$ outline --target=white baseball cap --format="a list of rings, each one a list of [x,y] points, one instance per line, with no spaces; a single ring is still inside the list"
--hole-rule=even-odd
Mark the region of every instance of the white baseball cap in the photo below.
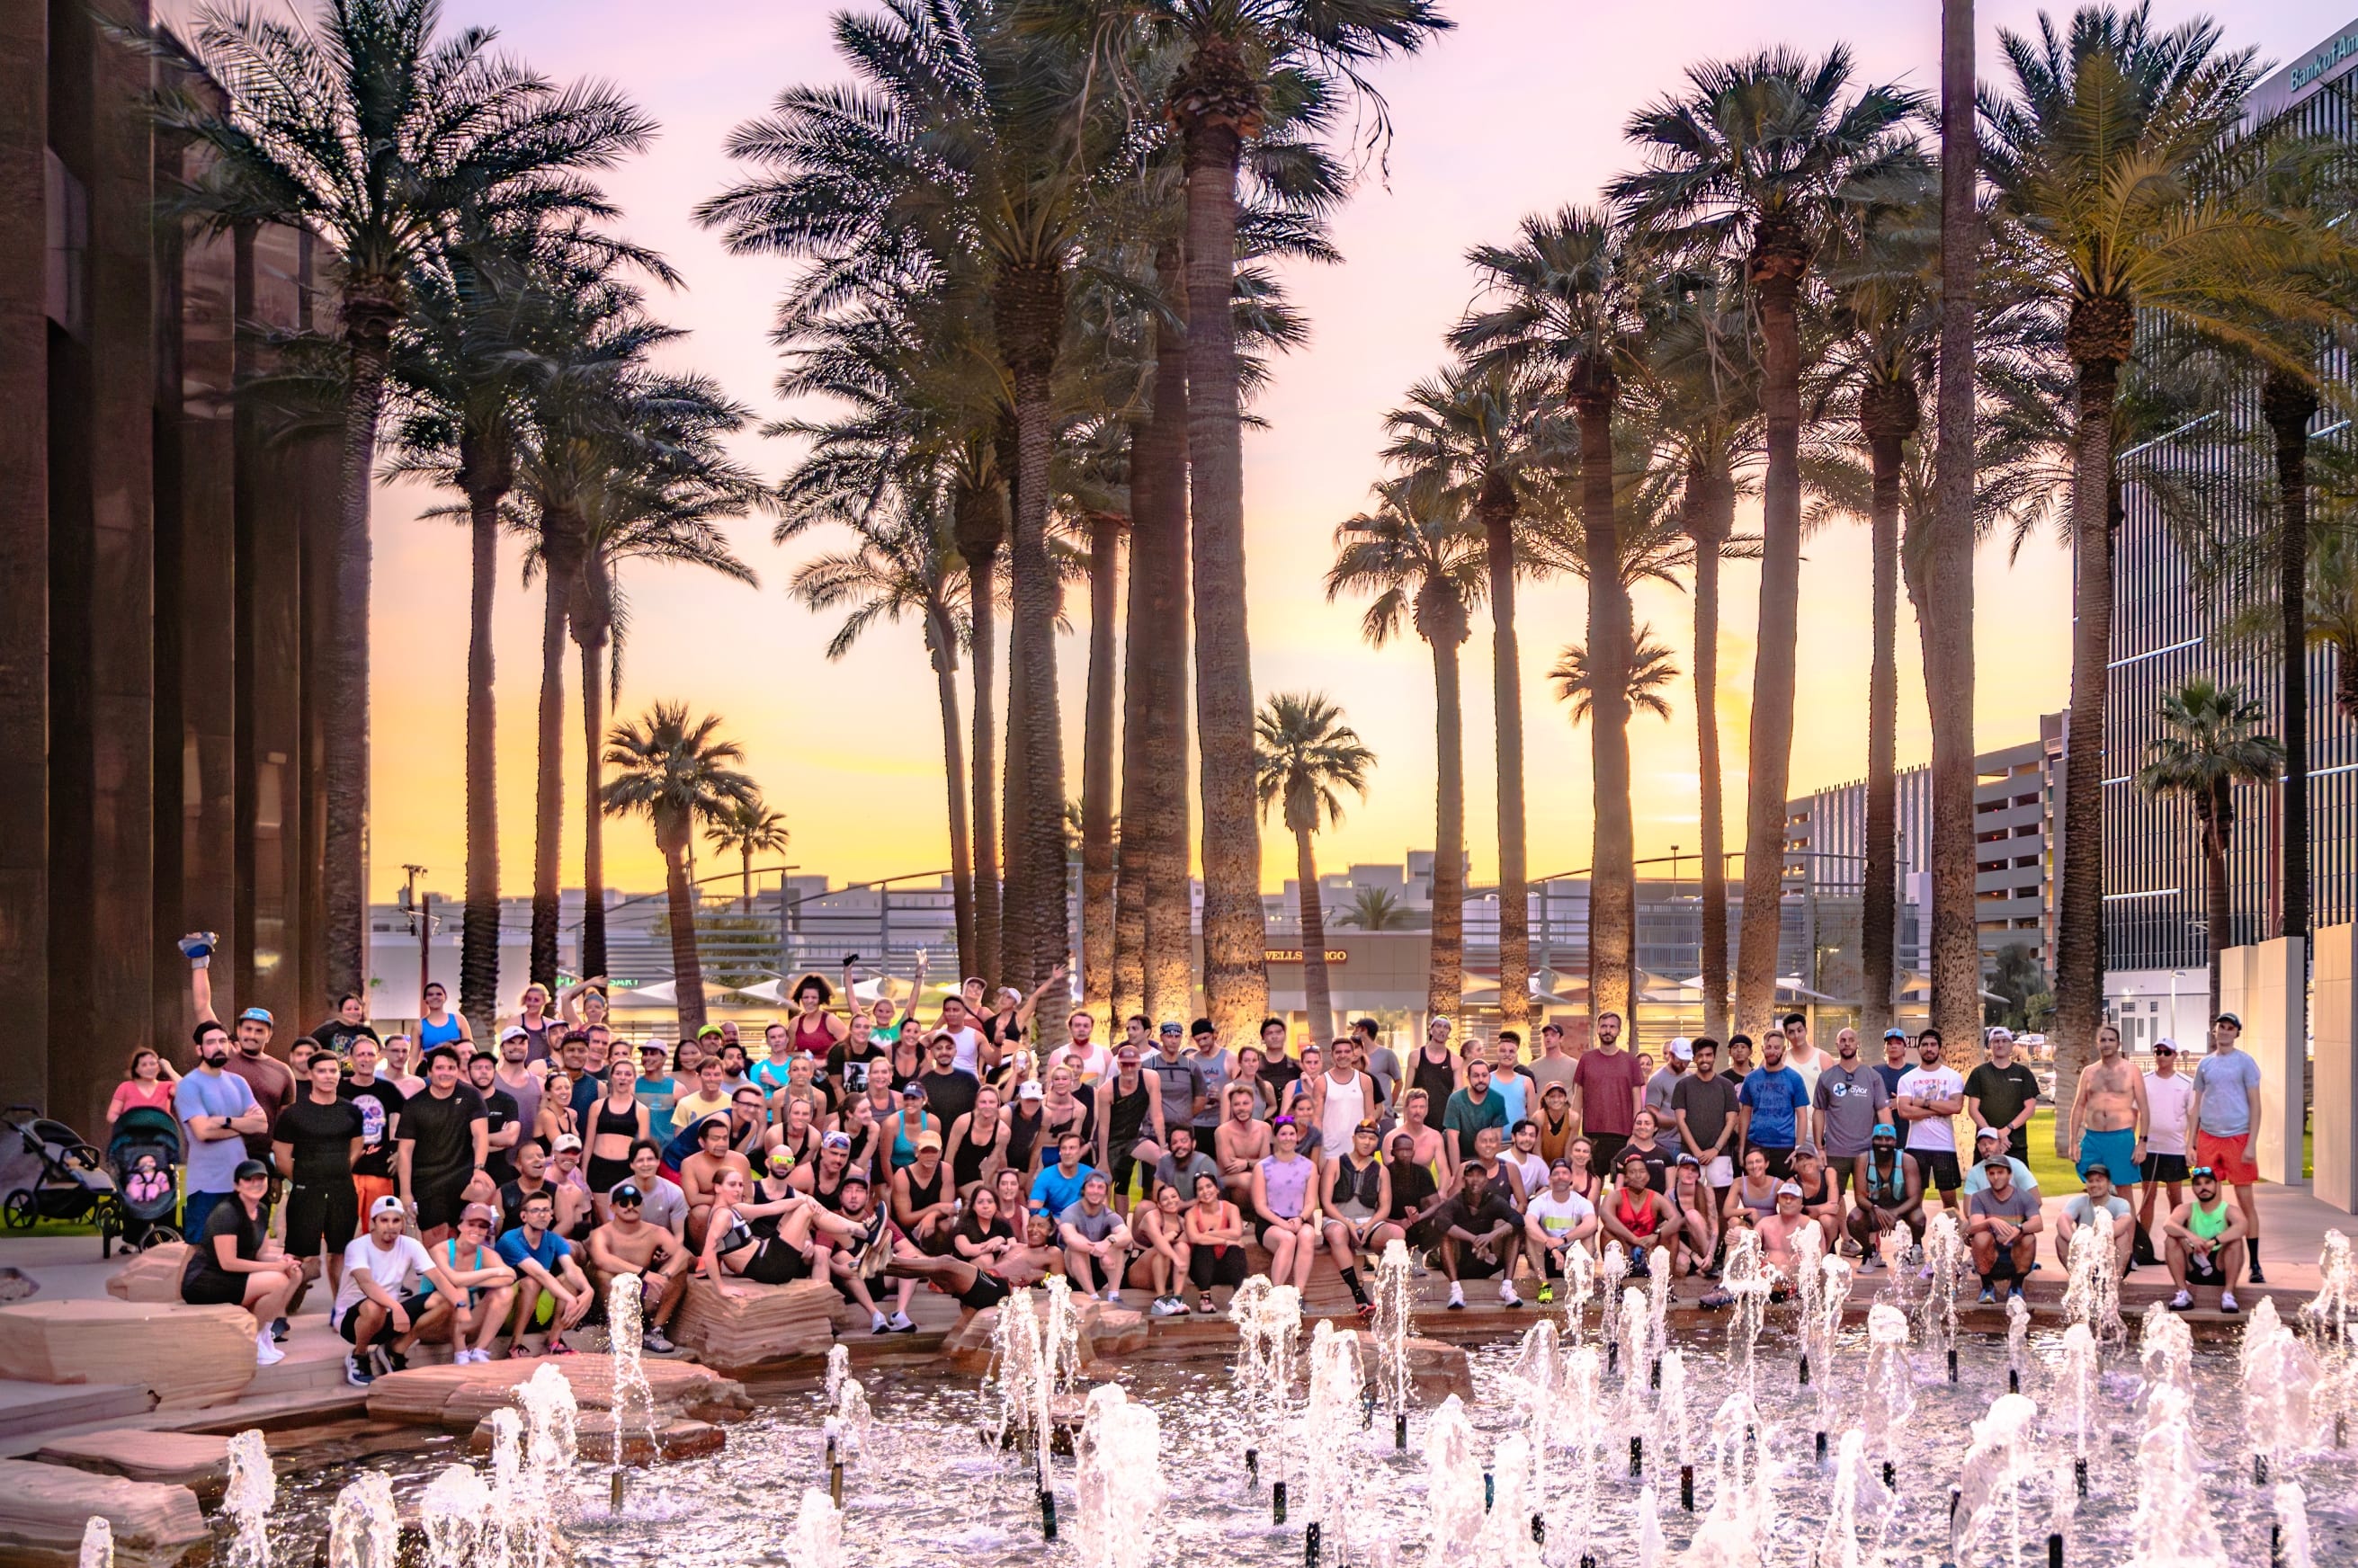
[[[386,1215],[406,1216],[406,1209],[401,1200],[397,1196],[386,1195],[375,1199],[370,1206],[369,1217],[371,1220]]]
[[[1668,1044],[1668,1054],[1673,1059],[1681,1061],[1692,1061],[1693,1053],[1692,1041],[1685,1037],[1675,1037]]]

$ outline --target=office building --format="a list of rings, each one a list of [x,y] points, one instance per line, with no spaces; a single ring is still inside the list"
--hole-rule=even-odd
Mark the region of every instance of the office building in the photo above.
[[[0,1098],[34,1103],[92,1135],[131,1047],[152,1043],[188,1061],[187,971],[172,942],[192,927],[218,930],[227,951],[212,975],[223,1008],[265,1005],[278,1014],[282,1040],[324,1013],[317,932],[314,644],[329,598],[320,579],[336,493],[333,446],[275,447],[231,394],[256,341],[239,327],[293,328],[308,322],[324,256],[304,233],[275,229],[184,240],[156,222],[158,185],[191,171],[192,150],[158,140],[144,105],[158,66],[110,36],[105,24],[144,22],[145,0],[18,0],[0,14],[0,990],[10,1009],[10,1046],[0,1054]]]

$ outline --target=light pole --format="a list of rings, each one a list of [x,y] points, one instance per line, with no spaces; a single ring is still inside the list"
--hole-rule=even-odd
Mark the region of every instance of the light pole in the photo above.
[[[419,879],[427,873],[427,867],[416,864],[404,864],[404,869],[407,881],[403,901],[415,923],[419,940],[419,1019],[423,1022],[423,995],[429,979],[430,959],[430,917],[420,903],[416,885]]]

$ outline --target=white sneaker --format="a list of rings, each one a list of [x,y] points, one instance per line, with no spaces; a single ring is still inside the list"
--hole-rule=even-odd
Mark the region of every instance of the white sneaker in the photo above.
[[[1466,1305],[1462,1284],[1456,1281],[1452,1281],[1449,1287],[1447,1306],[1452,1309],[1463,1309]]]
[[[897,1311],[887,1321],[889,1328],[894,1333],[907,1333],[915,1331],[915,1325],[905,1314]]]
[[[265,1328],[259,1331],[256,1336],[256,1354],[255,1358],[257,1366],[273,1366],[284,1360],[286,1353],[277,1347],[269,1330]]]
[[[1522,1304],[1521,1300],[1514,1289],[1513,1282],[1509,1280],[1502,1281],[1498,1292],[1499,1302],[1509,1307],[1519,1307]]]
[[[1122,1302],[1121,1291],[1118,1288],[1109,1288],[1104,1293],[1103,1300],[1109,1304],[1120,1305]]]
[[[890,1325],[885,1314],[881,1312],[872,1313],[871,1335],[881,1335],[889,1331]]]

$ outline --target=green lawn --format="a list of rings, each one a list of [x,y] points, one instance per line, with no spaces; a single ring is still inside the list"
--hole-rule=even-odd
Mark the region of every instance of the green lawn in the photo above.
[[[2053,1153],[2055,1112],[2050,1108],[2038,1110],[2026,1130],[2030,1146],[2028,1163],[2042,1193],[2050,1195],[2075,1191],[2082,1184],[2071,1162]],[[2303,1175],[2313,1175],[2313,1132],[2304,1134]]]

